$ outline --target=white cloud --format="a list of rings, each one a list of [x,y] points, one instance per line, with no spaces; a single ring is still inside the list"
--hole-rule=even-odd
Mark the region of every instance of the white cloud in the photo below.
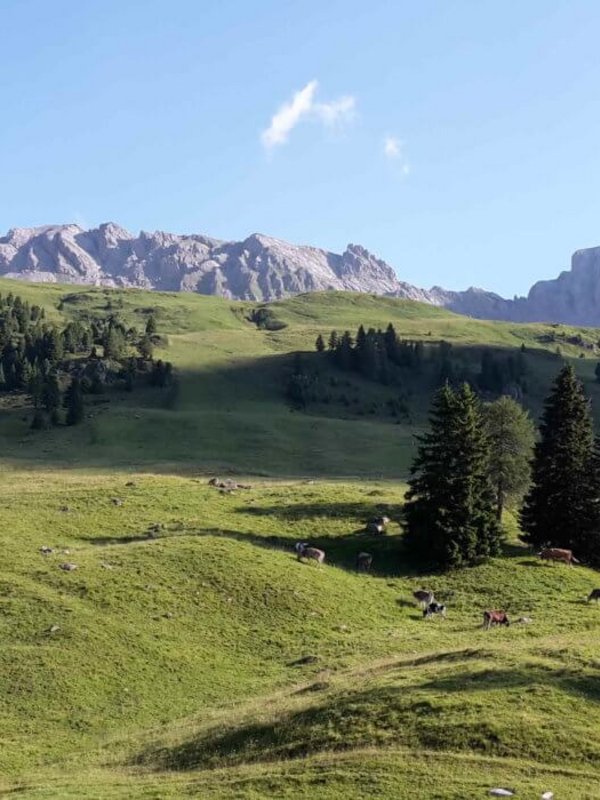
[[[355,98],[351,96],[344,96],[328,103],[319,103],[314,106],[314,110],[321,120],[328,126],[332,126],[342,121],[347,120],[352,117],[355,107]]]
[[[312,80],[304,87],[293,95],[292,99],[282,105],[272,117],[269,127],[262,132],[261,139],[263,146],[268,149],[286,143],[291,132],[302,119],[311,117],[319,120],[326,126],[330,127],[350,118],[354,112],[355,100],[352,96],[344,96],[329,102],[315,102],[314,98],[319,84],[316,80]]]
[[[402,175],[407,175],[410,171],[410,165],[406,157],[404,149],[404,142],[397,137],[388,135],[384,138],[383,145],[383,153],[388,160],[393,161],[399,166]]]

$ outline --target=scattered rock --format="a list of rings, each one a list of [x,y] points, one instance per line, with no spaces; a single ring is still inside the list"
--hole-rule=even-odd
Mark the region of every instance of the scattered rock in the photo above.
[[[67,513],[71,511],[71,509],[70,507],[65,505],[66,506],[61,506],[59,510],[64,513]]]
[[[341,625],[335,626],[334,630],[336,630],[340,632],[345,632],[349,630],[349,628],[347,625],[343,624]]]
[[[128,488],[132,488],[136,487],[136,483],[133,481],[129,481],[124,485]]]
[[[163,615],[164,618],[170,619],[174,616],[172,612],[165,612]]]
[[[42,546],[40,549],[40,553],[46,555],[50,554],[54,552],[53,548],[46,546]]]
[[[489,795],[497,797],[507,797],[515,795],[515,791],[509,789],[501,788],[494,788],[489,790]]]
[[[50,634],[53,634],[59,631],[60,630],[60,626],[56,624],[53,624],[48,630],[47,632]]]
[[[109,563],[105,562],[101,562],[100,565],[103,568],[108,570],[112,570],[114,566]]]
[[[123,504],[123,500],[119,498],[112,498],[112,501],[113,505],[118,506],[122,506]]]
[[[59,568],[65,571],[73,571],[77,569],[78,568],[76,564],[65,562],[67,563],[60,563]]]
[[[531,624],[533,621],[534,620],[530,617],[520,617],[518,620],[519,623],[524,624]]]
[[[551,791],[545,791],[541,796],[541,800],[553,800],[555,794]]]

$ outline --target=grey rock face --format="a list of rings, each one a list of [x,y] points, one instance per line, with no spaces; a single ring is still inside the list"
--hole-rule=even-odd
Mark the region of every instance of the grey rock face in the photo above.
[[[549,321],[600,326],[600,247],[578,251],[573,255],[571,271],[562,273],[557,279],[539,282],[532,287],[527,298],[504,299],[496,294],[475,288],[460,292],[449,291],[439,287],[425,290],[399,280],[393,268],[360,246],[351,243],[341,255],[310,246],[300,246],[256,233],[241,242],[223,241],[201,235],[178,235],[162,232],[133,234],[113,223],[105,223],[94,229],[86,230],[75,224],[13,229],[0,239],[0,275],[26,280],[192,292],[253,301],[269,301],[307,292],[327,290],[345,290],[398,297],[437,305],[478,318],[520,321]]]
[[[430,302],[427,292],[399,281],[393,269],[361,247],[351,244],[342,255],[312,247],[295,245],[256,233],[241,242],[226,242],[199,235],[176,235],[162,232],[133,234],[113,223],[106,223],[93,230],[84,230],[76,225],[48,226],[37,228],[12,229],[0,241],[0,275],[31,280],[197,292],[218,295],[232,299],[273,300],[300,293],[323,290],[343,290],[395,295]]]

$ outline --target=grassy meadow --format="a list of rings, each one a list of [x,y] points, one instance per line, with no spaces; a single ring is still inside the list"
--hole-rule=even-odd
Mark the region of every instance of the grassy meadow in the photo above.
[[[282,383],[294,351],[312,351],[317,333],[394,323],[399,336],[427,341],[447,340],[467,356],[483,346],[509,352],[525,343],[529,370],[527,402],[535,415],[560,363],[554,348],[571,358],[594,398],[595,352],[566,341],[576,335],[595,344],[598,332],[551,326],[482,322],[413,303],[351,294],[317,294],[270,305],[283,328],[264,331],[247,320],[253,305],[197,296],[21,284],[0,280],[0,288],[41,304],[56,321],[115,311],[140,328],[151,308],[167,343],[159,355],[175,363],[180,383],[175,403],[157,389],[88,398],[88,415],[82,426],[31,432],[29,399],[18,395],[4,396],[0,408],[0,796],[30,798],[288,798],[434,800],[486,797],[491,786],[513,787],[523,799],[554,790],[556,800],[600,798],[600,608],[584,599],[600,580],[591,569],[543,563],[518,542],[515,518],[508,513],[505,554],[485,565],[447,574],[419,574],[405,557],[398,522],[415,435],[422,427],[433,386],[416,386],[409,398],[412,419],[399,424],[378,412],[362,416],[336,404],[296,412],[284,401]],[[425,584],[449,607],[448,618],[424,621],[410,593]],[[325,549],[328,558],[323,568],[297,562],[292,547],[301,538]],[[485,607],[505,608],[515,622],[509,629],[481,630],[481,612]],[[370,537],[361,532],[367,518],[383,512],[393,518],[386,536]],[[207,484],[211,474],[236,476],[250,487],[225,494]],[[369,403],[387,389],[352,376],[350,389]],[[372,574],[357,574],[354,560],[361,549],[374,553]]]

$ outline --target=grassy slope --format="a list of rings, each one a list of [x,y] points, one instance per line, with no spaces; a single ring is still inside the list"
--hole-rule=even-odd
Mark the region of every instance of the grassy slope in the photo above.
[[[6,788],[22,786],[24,797],[179,797],[200,790],[208,797],[309,797],[322,784],[322,797],[360,797],[366,780],[385,798],[477,796],[491,782],[558,791],[563,798],[597,797],[600,717],[597,644],[600,610],[582,600],[597,579],[588,569],[542,565],[514,544],[494,563],[448,576],[415,576],[398,555],[397,526],[382,540],[365,540],[356,532],[367,515],[399,503],[402,489],[388,484],[262,483],[233,495],[223,495],[192,478],[139,475],[128,488],[131,475],[39,474],[35,486],[18,473],[3,475],[0,492],[4,523],[0,544],[3,569],[1,585],[0,706],[2,710],[0,774],[6,775]],[[413,587],[428,583],[452,607],[448,621],[424,622],[409,600]],[[534,622],[485,633],[480,628],[480,609],[500,605]],[[321,569],[296,563],[291,547],[298,538],[309,538],[327,549],[329,565]],[[351,568],[357,550],[367,547],[377,556],[373,576],[357,575]],[[144,538],[149,523],[166,525],[157,541]],[[42,543],[69,549],[69,554],[39,555]],[[65,558],[79,565],[75,573],[63,573],[57,566]],[[313,664],[293,664],[308,655],[317,657]],[[24,502],[15,508],[16,489]]]
[[[586,568],[542,566],[514,543],[492,564],[448,576],[414,575],[399,556],[398,526],[384,540],[366,540],[356,533],[367,516],[401,504],[402,486],[371,479],[404,474],[414,428],[290,412],[278,396],[279,358],[294,349],[311,349],[317,332],[393,322],[401,335],[446,338],[457,343],[534,347],[549,328],[471,321],[438,309],[367,296],[319,295],[273,304],[288,328],[268,334],[243,321],[245,305],[191,296],[93,290],[58,312],[61,297],[76,289],[19,285],[17,292],[64,315],[105,305],[109,296],[127,318],[140,324],[145,307],[158,306],[159,328],[169,334],[168,356],[182,373],[182,397],[177,411],[162,408],[160,395],[138,394],[98,408],[82,428],[32,436],[22,418],[24,409],[6,409],[0,417],[0,442],[6,470],[0,474],[0,716],[0,787],[35,798],[306,797],[458,798],[484,796],[490,785],[515,785],[524,798],[552,788],[558,798],[597,798],[600,717],[597,644],[600,610],[582,601],[598,578]],[[256,474],[368,475],[370,482],[256,482],[250,490],[222,496],[195,475],[215,467]],[[410,592],[419,584],[429,584],[452,607],[448,621],[425,623],[410,602]],[[514,617],[531,616],[534,623],[485,633],[479,629],[482,607],[505,606]],[[322,570],[296,563],[292,544],[301,537],[324,546],[330,562]],[[375,574],[362,577],[351,569],[358,549],[375,552]],[[559,362],[547,357],[538,362],[540,384],[549,378]],[[146,539],[147,526],[158,521],[166,526],[157,541]],[[577,367],[591,380],[595,360],[577,360]],[[37,551],[43,544],[70,551],[44,557]],[[76,572],[63,573],[57,565],[66,559],[79,565]],[[314,664],[292,665],[306,655],[317,656]],[[0,281],[1,292],[17,286]]]
[[[114,398],[91,409],[94,417],[76,430],[32,434],[28,429],[28,417],[21,401],[15,398],[0,416],[0,446],[5,459],[21,466],[43,462],[58,466],[93,467],[138,467],[164,470],[200,467],[268,475],[317,475],[404,477],[414,450],[414,432],[423,422],[432,387],[412,398],[413,424],[396,425],[369,417],[346,419],[338,412],[319,408],[308,414],[292,412],[282,398],[286,364],[293,350],[313,350],[315,337],[334,328],[356,330],[359,324],[383,328],[391,320],[401,336],[434,341],[444,338],[465,349],[476,344],[512,349],[524,342],[531,352],[531,403],[535,413],[560,362],[539,344],[539,335],[557,332],[550,326],[487,322],[468,319],[434,307],[390,299],[344,293],[306,295],[271,305],[287,327],[277,333],[259,330],[245,319],[250,305],[194,295],[35,286],[0,279],[0,291],[17,291],[31,301],[44,304],[56,318],[105,310],[108,299],[125,320],[142,327],[147,309],[155,307],[160,331],[168,334],[169,346],[161,355],[175,362],[181,377],[181,393],[176,411],[166,408],[160,392]],[[600,387],[593,383],[594,358],[575,359],[578,370],[586,377],[590,391],[597,395]],[[391,392],[353,378],[361,393],[376,400]],[[579,356],[580,349],[562,345],[565,355]],[[596,341],[596,332],[580,329],[586,341]],[[76,294],[76,302],[60,302],[63,297]],[[576,330],[561,326],[560,331],[570,335]]]

